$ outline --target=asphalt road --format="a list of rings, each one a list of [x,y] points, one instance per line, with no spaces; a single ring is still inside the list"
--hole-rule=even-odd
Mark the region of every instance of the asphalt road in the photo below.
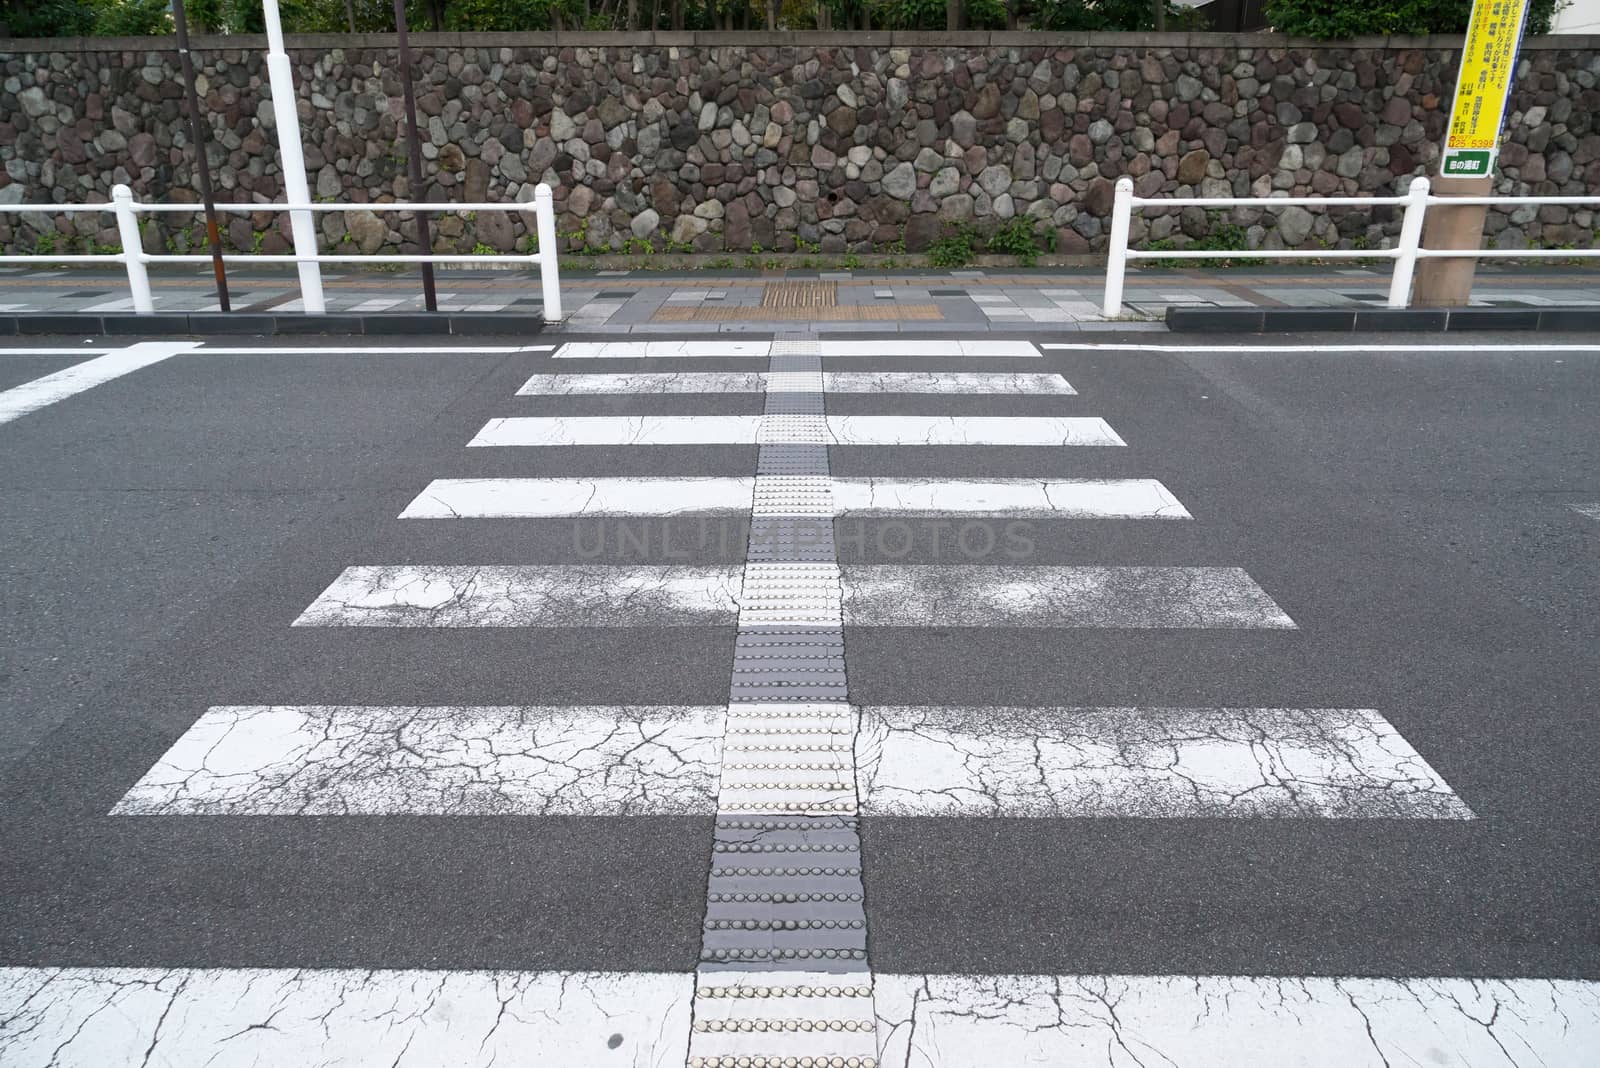
[[[833,446],[833,478],[1159,479],[1193,521],[1030,517],[1024,567],[1242,568],[1295,627],[859,626],[844,617],[849,696],[855,706],[1376,710],[1475,818],[1276,818],[1204,815],[1061,817],[877,814],[867,802],[860,822],[870,967],[883,974],[1469,977],[1600,980],[1600,725],[1600,522],[1575,507],[1600,502],[1600,351],[1529,351],[1529,336],[1473,336],[1413,352],[1426,338],[1205,338],[1205,346],[1303,345],[1315,351],[1199,351],[1179,336],[1140,334],[1124,346],[1040,337],[1041,358],[892,357],[823,357],[826,371],[1059,372],[1076,396],[829,394],[828,415],[1102,416],[1127,447]],[[409,968],[691,973],[700,955],[713,814],[112,816],[109,812],[211,706],[725,705],[734,626],[493,627],[292,626],[344,568],[356,565],[572,565],[625,521],[590,518],[397,519],[431,479],[746,476],[756,470],[755,444],[464,449],[490,417],[761,414],[760,394],[515,396],[536,373],[766,370],[747,358],[555,360],[550,352],[435,351],[419,340],[411,354],[285,354],[255,342],[247,355],[177,355],[0,425],[0,948],[0,968]],[[843,516],[834,522],[841,566],[975,563],[920,517],[908,546],[879,537],[893,518]],[[674,563],[739,568],[746,548],[735,538],[676,541]],[[0,390],[72,366],[73,358],[0,356]],[[609,542],[602,564],[662,564],[659,546]]]

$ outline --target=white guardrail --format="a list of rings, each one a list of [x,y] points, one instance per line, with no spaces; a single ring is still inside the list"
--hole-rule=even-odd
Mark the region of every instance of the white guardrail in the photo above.
[[[1416,263],[1419,258],[1535,258],[1558,259],[1600,257],[1600,248],[1576,249],[1433,249],[1420,247],[1425,213],[1429,205],[1600,205],[1600,196],[1433,196],[1427,177],[1414,177],[1405,196],[1344,197],[1186,198],[1143,198],[1134,196],[1132,178],[1124,177],[1116,182],[1109,242],[1103,313],[1108,319],[1121,316],[1126,265],[1129,260],[1277,259],[1288,260],[1393,259],[1394,266],[1387,303],[1392,309],[1409,307]],[[1192,206],[1205,208],[1370,207],[1383,205],[1401,206],[1404,210],[1398,244],[1393,248],[1369,250],[1334,249],[1174,250],[1137,250],[1127,247],[1132,213],[1137,206],[1176,209]]]
[[[536,251],[529,254],[323,254],[319,252],[282,254],[224,253],[222,259],[227,263],[344,264],[415,263],[450,264],[521,261],[539,269],[545,322],[560,322],[562,314],[552,190],[542,184],[536,187],[533,202],[467,203],[401,203],[397,202],[284,204],[280,203],[217,203],[214,208],[220,213],[413,212],[439,213],[465,211],[533,212]],[[0,212],[12,214],[42,213],[110,213],[115,215],[123,252],[114,254],[0,255],[0,264],[59,263],[117,263],[125,266],[135,313],[147,315],[155,310],[146,266],[153,263],[213,263],[212,254],[150,254],[143,250],[138,217],[142,214],[169,213],[201,214],[205,208],[199,203],[143,203],[135,201],[128,185],[116,185],[109,203],[81,204],[0,204]],[[302,280],[303,310],[314,315],[325,312],[319,277],[311,288]]]

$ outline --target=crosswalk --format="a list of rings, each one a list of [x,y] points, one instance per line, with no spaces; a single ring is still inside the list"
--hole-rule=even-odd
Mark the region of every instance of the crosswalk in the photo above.
[[[485,705],[219,704],[207,708],[114,803],[111,819],[704,817],[712,828],[699,965],[692,973],[147,967],[0,968],[0,1064],[207,1064],[620,1065],[702,1068],[902,1068],[1084,1063],[1206,1065],[1580,1064],[1600,1043],[1600,984],[1542,979],[1289,977],[1266,961],[1261,975],[909,974],[874,971],[861,820],[1401,821],[1437,827],[1477,820],[1475,810],[1377,708],[1261,705],[1252,692],[1197,707],[1012,703],[868,703],[853,697],[847,635],[959,628],[1141,635],[1229,635],[1262,641],[1300,628],[1243,560],[1042,563],[1006,549],[1004,520],[1143,525],[1155,535],[1206,526],[1205,501],[1184,500],[1150,470],[1093,478],[983,474],[992,447],[1129,449],[1130,443],[1059,373],[917,369],[915,363],[1040,359],[1030,342],[930,338],[900,342],[784,339],[565,343],[515,393],[549,408],[570,397],[625,402],[630,415],[493,415],[396,516],[405,529],[463,531],[480,522],[705,517],[735,520],[745,562],[435,562],[377,557],[340,561],[289,624],[302,633],[523,629],[533,643],[552,628],[728,628],[733,634],[726,702]],[[960,552],[927,564],[846,561],[832,522],[845,517],[998,520],[957,529]],[[829,449],[882,450],[909,446],[959,453],[966,476],[836,475]],[[666,475],[547,474],[546,456],[609,456],[648,449]],[[760,395],[762,414],[650,414],[657,397]],[[699,445],[747,446],[756,470],[684,471]],[[969,398],[1026,398],[1058,407],[1051,415],[969,415]],[[669,370],[566,370],[568,360],[663,361]],[[946,409],[933,416],[865,411],[913,395]],[[516,476],[457,477],[488,454],[511,458]],[[747,371],[700,371],[671,362],[715,358],[761,362]],[[831,395],[853,395],[850,415],[827,412]],[[883,368],[829,368],[831,358],[882,362]]]

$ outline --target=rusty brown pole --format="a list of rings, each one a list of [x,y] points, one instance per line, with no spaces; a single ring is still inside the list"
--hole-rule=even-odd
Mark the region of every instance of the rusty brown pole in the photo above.
[[[205,214],[207,232],[219,305],[221,312],[231,312],[228,288],[212,184],[206,152],[207,139],[204,125],[201,121],[195,71],[190,53],[186,16],[182,0],[171,0],[180,64],[185,84],[190,136],[194,146],[198,178]]]
[[[394,0],[394,4],[405,117],[408,129],[408,142],[410,197],[414,203],[422,203],[422,170],[418,124],[413,83],[411,54],[409,48],[403,0]],[[431,312],[437,311],[437,300],[432,263],[425,262],[421,264],[426,309]],[[431,252],[431,240],[426,212],[414,212],[417,224],[419,245],[424,256]]]

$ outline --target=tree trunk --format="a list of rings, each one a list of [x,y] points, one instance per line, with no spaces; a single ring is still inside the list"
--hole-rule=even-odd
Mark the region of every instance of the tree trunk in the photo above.
[[[1019,0],[1007,0],[1005,5],[1006,17],[1006,25],[1007,29],[1013,31],[1018,28],[1018,9],[1020,5]]]
[[[442,32],[444,28],[444,23],[443,19],[446,0],[429,0],[429,9],[431,28],[434,32]]]
[[[947,0],[946,7],[946,30],[954,32],[961,29],[962,17],[962,5],[961,0]]]
[[[682,0],[671,0],[671,29],[675,31],[681,31],[683,28],[683,9]]]
[[[354,0],[345,0],[345,9],[347,17],[349,32],[353,34],[357,32]]]
[[[627,5],[626,22],[625,29],[632,31],[637,29],[638,0],[628,0]]]
[[[659,29],[661,0],[652,0],[652,8],[650,29],[653,33]]]
[[[1153,0],[1154,22],[1154,27],[1157,32],[1165,32],[1167,19],[1166,0]]]
[[[780,4],[780,0],[767,0],[766,9],[766,27],[768,31],[773,31],[777,30],[778,15]]]

